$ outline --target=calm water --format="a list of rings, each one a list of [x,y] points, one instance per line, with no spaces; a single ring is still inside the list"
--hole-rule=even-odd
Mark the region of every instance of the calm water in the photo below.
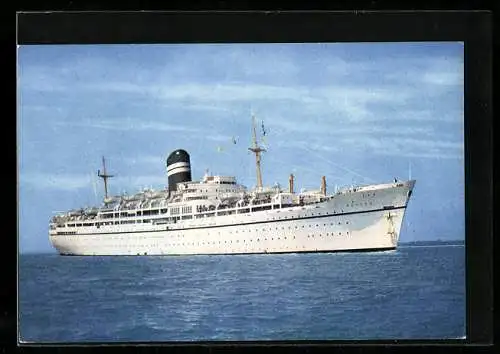
[[[19,263],[19,290],[20,340],[30,342],[223,340],[406,339],[458,338],[465,336],[465,248],[461,246],[402,247],[396,251],[368,253],[297,254],[225,256],[131,257],[63,257],[55,255],[21,255]]]

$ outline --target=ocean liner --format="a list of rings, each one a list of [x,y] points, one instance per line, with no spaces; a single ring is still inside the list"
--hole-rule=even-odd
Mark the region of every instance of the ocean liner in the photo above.
[[[169,187],[159,191],[149,189],[133,195],[108,196],[108,179],[114,176],[107,174],[104,156],[102,172],[98,170],[98,176],[103,179],[105,196],[102,206],[71,211],[55,215],[49,222],[49,239],[60,255],[179,255],[277,253],[392,250],[397,247],[404,215],[416,180],[400,181],[343,188],[327,194],[326,180],[323,175],[319,190],[296,192],[294,188],[294,176],[290,175],[288,188],[283,189],[278,185],[271,187],[263,187],[261,171],[261,154],[266,150],[258,143],[254,117],[253,119],[253,145],[248,149],[256,155],[256,188],[248,189],[231,176],[211,175],[207,172],[201,180],[193,181],[191,176],[190,155],[185,150],[179,149],[172,152],[165,161]]]

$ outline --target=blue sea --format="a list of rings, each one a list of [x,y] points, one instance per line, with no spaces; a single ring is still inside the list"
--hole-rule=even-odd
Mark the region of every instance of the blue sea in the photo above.
[[[461,338],[465,337],[465,247],[461,245],[428,245],[424,246],[401,246],[395,251],[367,253],[338,253],[218,256],[106,257],[66,257],[55,255],[21,255],[19,261],[19,337],[21,342],[101,342],[198,341],[293,340],[426,339]]]

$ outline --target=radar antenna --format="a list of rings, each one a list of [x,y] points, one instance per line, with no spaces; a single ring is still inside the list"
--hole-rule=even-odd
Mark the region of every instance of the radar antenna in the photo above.
[[[103,155],[102,159],[103,167],[103,172],[102,174],[100,170],[98,170],[98,177],[99,177],[103,178],[104,182],[105,196],[105,203],[108,198],[108,187],[107,182],[108,178],[114,177],[114,175],[108,175],[106,172],[106,168],[105,159]]]
[[[261,152],[265,152],[266,150],[258,145],[257,137],[255,120],[255,116],[252,114],[253,136],[253,146],[249,148],[248,149],[255,154],[256,158],[256,166],[257,188],[261,190],[263,186],[262,182],[261,165]]]

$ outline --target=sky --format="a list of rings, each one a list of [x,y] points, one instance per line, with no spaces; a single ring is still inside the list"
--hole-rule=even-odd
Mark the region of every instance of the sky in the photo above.
[[[104,192],[102,181],[96,175],[105,155],[109,173],[116,175],[108,181],[111,194],[134,193],[146,187],[161,189],[167,185],[165,161],[169,153],[180,147],[190,152],[193,180],[200,180],[207,169],[213,174],[236,176],[238,182],[252,188],[255,184],[255,156],[247,150],[251,143],[251,114],[256,116],[259,139],[262,135],[262,120],[266,131],[262,161],[263,184],[287,186],[290,173],[294,173],[296,189],[318,189],[324,174],[329,192],[340,186],[390,182],[395,178],[417,180],[406,214],[400,240],[464,240],[464,63],[463,42],[426,42],[419,43],[202,44],[148,45],[27,45],[18,47],[18,202],[19,249],[21,253],[55,252],[48,239],[48,223],[54,213],[101,203]]]

